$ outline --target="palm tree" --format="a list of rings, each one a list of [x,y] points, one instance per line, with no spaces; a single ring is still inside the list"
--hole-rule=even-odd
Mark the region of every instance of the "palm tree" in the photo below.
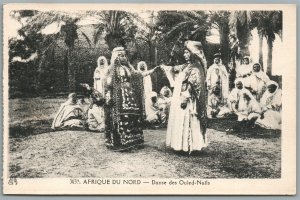
[[[229,33],[230,35],[229,20],[230,12],[226,11],[212,11],[210,15],[210,20],[212,24],[212,26],[214,26],[219,30],[221,51],[222,56],[222,60],[225,66],[227,66],[229,61]]]
[[[72,63],[72,55],[74,48],[75,41],[78,37],[78,32],[79,28],[76,24],[81,14],[76,14],[71,16],[67,13],[56,11],[50,11],[48,12],[35,12],[35,15],[28,19],[27,24],[19,31],[23,32],[25,37],[27,37],[33,34],[39,33],[47,26],[54,23],[62,24],[60,28],[57,32],[52,33],[43,37],[43,41],[39,45],[38,49],[39,61],[39,66],[38,68],[40,77],[43,70],[45,63],[50,59],[51,61],[51,55],[54,55],[53,51],[59,40],[62,38],[67,48],[65,52],[64,66],[64,70],[68,76],[69,92],[73,92],[76,90],[75,77],[75,67],[77,66]],[[86,35],[82,31],[81,32],[85,37]],[[39,80],[38,83],[44,80]],[[87,40],[88,44],[90,42]]]
[[[273,43],[275,39],[275,35],[278,34],[281,38],[282,30],[282,11],[253,11],[252,16],[253,14],[253,21],[252,19],[253,26],[257,27],[258,33],[262,39],[264,36],[267,40],[268,49],[267,66],[267,72],[266,72],[270,77],[272,74],[272,61]],[[261,56],[260,59],[262,59]]]
[[[200,41],[204,47],[204,53],[207,54],[206,49],[206,36],[208,29],[209,31],[210,23],[208,20],[209,13],[202,11],[160,11],[158,14],[157,24],[156,25],[162,32],[164,36],[162,42],[168,44],[172,50],[172,54],[176,46],[177,42],[182,42],[181,40],[182,38],[187,39]]]
[[[250,54],[249,49],[249,45],[251,37],[251,26],[250,28],[251,20],[251,12],[249,11],[234,11],[230,12],[229,20],[229,24],[230,28],[234,35],[239,39],[239,43],[240,51],[241,56],[249,56]]]
[[[264,66],[263,61],[263,36],[258,30],[259,40],[259,62],[262,68],[262,71]]]
[[[139,29],[137,32],[135,37],[136,45],[137,46],[145,44],[147,45],[149,53],[148,52],[150,66],[157,65],[157,42],[160,38],[161,33],[158,26],[156,24],[157,19],[157,15],[158,14],[153,11],[145,11],[144,13],[148,14],[149,21],[148,19],[147,21],[136,14],[135,16],[135,20],[136,20],[139,27]]]
[[[89,15],[93,15],[98,21],[99,22],[93,26],[95,26],[94,41],[95,46],[97,43],[103,35],[104,33],[104,38],[110,50],[118,46],[124,46],[133,39],[137,30],[137,26],[134,23],[134,15],[131,13],[124,11],[118,11],[111,10],[107,11],[92,11],[88,12]]]
[[[69,88],[69,92],[76,92],[76,63],[75,65],[72,61],[72,54],[74,50],[74,47],[75,41],[78,37],[77,31],[78,27],[76,24],[76,23],[78,19],[77,17],[76,19],[68,20],[65,25],[64,24],[61,28],[61,32],[64,38],[65,43],[67,47],[67,50],[65,56],[65,65],[67,66],[68,72]]]

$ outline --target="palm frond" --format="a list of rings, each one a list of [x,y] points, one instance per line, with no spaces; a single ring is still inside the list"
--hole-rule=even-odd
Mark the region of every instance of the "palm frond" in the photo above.
[[[183,21],[185,22],[181,22],[179,23],[175,26],[168,32],[167,31],[166,36],[169,36],[174,34],[174,32],[179,31],[177,30],[182,31],[184,30],[185,31],[188,27],[192,27],[190,26],[197,24],[193,21]]]
[[[94,45],[96,45],[100,38],[104,30],[104,25],[103,24],[99,24],[95,32],[94,37]]]
[[[91,40],[89,38],[82,30],[78,29],[84,37],[88,43],[90,48],[92,48]]]

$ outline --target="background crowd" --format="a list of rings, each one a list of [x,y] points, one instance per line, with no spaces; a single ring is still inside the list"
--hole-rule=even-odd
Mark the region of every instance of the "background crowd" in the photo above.
[[[222,62],[222,56],[219,52],[214,55],[214,63],[207,70],[207,63],[201,42],[187,40],[185,44],[185,49],[184,53],[185,63],[181,65],[169,66],[163,64],[147,71],[147,65],[144,61],[140,61],[136,68],[131,65],[126,55],[126,50],[122,47],[114,48],[109,66],[105,56],[100,56],[97,61],[98,65],[94,73],[94,89],[87,84],[81,84],[89,91],[90,105],[86,111],[80,108],[85,100],[78,101],[75,93],[71,93],[67,102],[63,103],[52,124],[52,129],[87,128],[93,131],[105,132],[108,146],[115,148],[124,148],[143,143],[143,129],[148,125],[155,127],[163,126],[168,123],[166,143],[174,149],[186,151],[200,150],[207,145],[205,133],[207,126],[207,118],[216,118],[235,117],[241,123],[233,129],[249,129],[257,125],[269,129],[281,129],[281,90],[276,82],[270,80],[268,76],[263,72],[259,63],[252,63],[249,57],[243,57],[236,66],[236,76],[234,80],[234,88],[229,88],[229,74]],[[164,86],[158,96],[152,89],[152,83],[150,75],[158,68],[163,70],[169,81],[171,88]]]

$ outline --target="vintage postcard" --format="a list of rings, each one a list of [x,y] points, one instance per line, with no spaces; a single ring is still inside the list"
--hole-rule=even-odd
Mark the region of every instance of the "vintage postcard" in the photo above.
[[[3,194],[39,194],[130,195],[134,194],[157,195],[295,195],[296,191],[296,5],[287,4],[130,4],[5,4],[3,8],[3,42],[3,126]]]

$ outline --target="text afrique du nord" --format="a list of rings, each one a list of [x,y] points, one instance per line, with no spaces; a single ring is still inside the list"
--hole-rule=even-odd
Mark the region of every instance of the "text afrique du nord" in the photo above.
[[[97,179],[90,178],[86,179],[82,179],[84,180],[76,179],[70,179],[70,184],[78,184],[95,185],[120,185],[118,184],[138,185],[142,183],[142,181],[141,180],[129,179],[125,180],[115,179]]]

